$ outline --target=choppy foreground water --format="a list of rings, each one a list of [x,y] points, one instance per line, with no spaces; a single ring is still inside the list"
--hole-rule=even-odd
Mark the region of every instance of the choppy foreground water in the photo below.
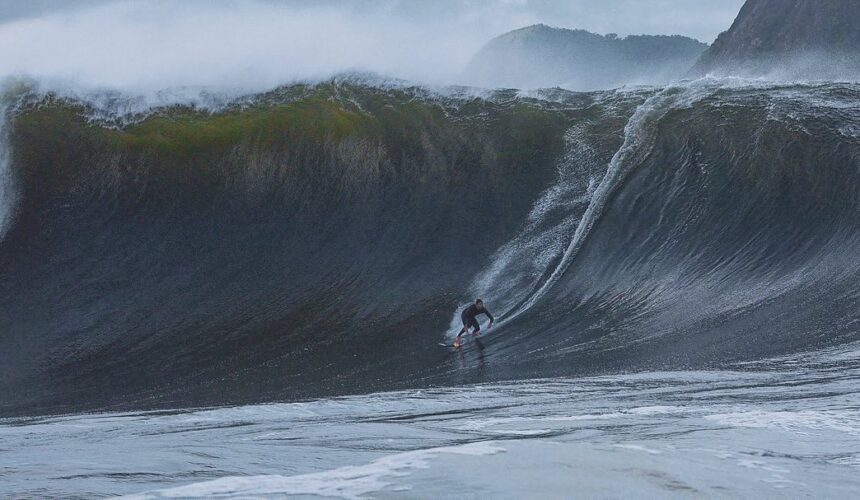
[[[738,366],[730,371],[644,373],[579,379],[550,379],[454,388],[384,393],[307,402],[168,412],[94,414],[0,421],[0,495],[4,497],[91,497],[126,495],[141,497],[255,497],[310,496],[393,498],[652,497],[858,497],[860,488],[860,351],[855,344],[838,350]]]

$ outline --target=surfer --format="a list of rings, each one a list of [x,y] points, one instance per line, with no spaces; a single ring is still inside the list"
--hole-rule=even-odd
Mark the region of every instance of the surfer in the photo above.
[[[476,318],[479,314],[484,314],[488,317],[490,321],[487,328],[491,328],[495,318],[492,315],[484,306],[482,299],[477,299],[474,303],[462,311],[461,316],[463,327],[458,334],[453,347],[458,348],[461,344],[461,336],[472,328],[472,335],[478,336],[481,328],[479,323]]]

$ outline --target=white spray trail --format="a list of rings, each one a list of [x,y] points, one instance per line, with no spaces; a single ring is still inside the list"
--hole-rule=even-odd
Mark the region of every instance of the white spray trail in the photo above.
[[[470,288],[475,295],[485,295],[508,310],[496,311],[503,318],[498,324],[507,323],[532,308],[558,281],[571,265],[603,211],[610,197],[627,176],[649,153],[655,142],[658,122],[670,111],[690,107],[720,87],[711,80],[699,80],[685,85],[668,87],[648,99],[638,107],[626,126],[624,142],[611,160],[599,185],[594,189],[593,180],[585,179],[588,190],[582,190],[583,179],[571,182],[581,170],[573,168],[568,175],[562,174],[558,185],[549,190],[535,205],[525,231],[499,251],[488,269],[480,274]],[[580,218],[568,217],[537,237],[529,230],[538,224],[541,217],[560,203],[571,204],[582,203],[581,196],[590,196],[587,208]],[[543,282],[536,282],[530,285],[508,275],[503,270],[510,262],[547,263],[558,262],[550,274],[545,267],[541,273],[532,271],[531,275],[537,277],[547,276]],[[553,252],[553,246],[544,245],[551,239],[557,240],[559,233],[569,234],[574,226],[575,231],[560,259],[544,255]],[[455,314],[451,329],[456,332],[459,327],[459,314]],[[581,154],[574,154],[566,163],[583,161]],[[512,304],[510,298],[519,295],[521,299]],[[578,141],[569,141],[572,145]]]
[[[17,191],[14,177],[11,166],[11,156],[8,145],[8,106],[4,104],[0,104],[0,242],[3,239],[12,222],[17,201]]]
[[[583,124],[574,126],[565,133],[566,151],[558,166],[558,180],[555,185],[545,191],[532,208],[522,229],[516,237],[495,252],[489,265],[473,281],[469,289],[474,297],[486,295],[489,307],[495,312],[504,312],[523,302],[538,285],[548,269],[562,257],[570,235],[576,228],[586,207],[605,170],[597,152],[592,149],[587,138],[588,128]],[[456,334],[461,326],[459,314],[455,314],[450,327],[450,334]]]

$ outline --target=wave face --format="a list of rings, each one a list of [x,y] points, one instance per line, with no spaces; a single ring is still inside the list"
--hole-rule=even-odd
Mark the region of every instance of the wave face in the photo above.
[[[856,255],[860,149],[860,87],[849,85],[731,87],[708,81],[659,90],[581,94],[553,90],[534,94],[446,92],[339,82],[282,88],[209,113],[176,105],[133,117],[109,117],[93,102],[32,95],[15,108],[9,123],[10,163],[18,194],[14,220],[0,246],[0,300],[4,305],[0,351],[13,354],[0,368],[1,411],[11,414],[91,409],[217,404],[313,397],[396,388],[619,370],[696,368],[821,348],[859,339],[856,293],[860,261]],[[502,321],[489,337],[454,356],[435,345],[449,333],[458,306],[481,294]]]
[[[753,88],[709,88],[708,82],[660,92],[644,103],[627,126],[625,143],[610,162],[608,171],[560,262],[506,328],[517,333],[505,336],[504,343],[539,346],[527,366],[557,372],[576,367],[625,369],[643,364],[668,368],[707,366],[817,348],[857,337],[856,289],[860,260],[856,257],[860,120],[856,86]]]

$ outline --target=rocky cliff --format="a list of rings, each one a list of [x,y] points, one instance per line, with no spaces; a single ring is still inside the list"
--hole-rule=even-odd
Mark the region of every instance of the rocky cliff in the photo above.
[[[730,29],[719,36],[712,46],[703,54],[691,72],[691,76],[710,74],[721,76],[731,75],[783,79],[855,79],[860,72],[860,58],[857,51],[860,46],[860,0],[748,0]]]

